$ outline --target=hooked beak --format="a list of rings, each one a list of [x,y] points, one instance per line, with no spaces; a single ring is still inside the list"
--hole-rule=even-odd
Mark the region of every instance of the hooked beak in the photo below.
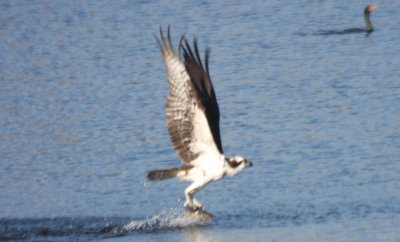
[[[370,13],[376,9],[376,7],[377,9],[379,5],[378,4],[374,4],[370,6]]]

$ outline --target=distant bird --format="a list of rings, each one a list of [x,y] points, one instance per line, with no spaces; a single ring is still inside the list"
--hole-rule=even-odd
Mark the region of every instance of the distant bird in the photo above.
[[[366,27],[367,28],[353,28],[342,30],[334,30],[322,31],[317,34],[321,35],[328,35],[343,34],[360,33],[364,33],[369,34],[374,31],[372,24],[370,20],[370,15],[378,6],[377,4],[373,4],[365,7],[364,12],[364,19]]]
[[[168,27],[168,40],[163,36],[163,31],[160,27],[160,39],[156,37],[167,70],[170,93],[167,99],[166,110],[166,116],[169,134],[173,145],[182,162],[181,167],[149,171],[147,175],[148,180],[161,180],[176,177],[182,180],[192,182],[185,190],[185,207],[194,210],[203,209],[203,205],[192,196],[209,183],[220,179],[227,175],[232,176],[243,170],[247,166],[253,165],[250,161],[240,156],[235,156],[228,158],[224,156],[221,142],[219,126],[220,113],[214,89],[210,78],[208,65],[209,49],[205,51],[204,64],[201,60],[199,53],[196,38],[193,43],[194,51],[182,34],[177,54],[173,47],[171,41],[170,29]]]

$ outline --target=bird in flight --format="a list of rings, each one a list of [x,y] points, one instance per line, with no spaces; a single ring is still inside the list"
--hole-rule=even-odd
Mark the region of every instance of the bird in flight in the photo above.
[[[162,180],[175,177],[192,183],[185,190],[185,207],[194,210],[203,210],[202,204],[194,198],[194,194],[211,182],[219,180],[226,175],[231,176],[235,175],[248,166],[253,165],[250,161],[240,156],[224,157],[221,141],[219,123],[220,115],[217,100],[210,77],[208,65],[209,55],[209,49],[205,50],[204,64],[200,58],[196,38],[191,47],[186,38],[182,34],[177,53],[173,48],[169,26],[166,39],[160,27],[160,36],[156,38],[166,67],[170,92],[166,104],[166,117],[169,135],[173,146],[182,162],[180,167],[171,168],[149,171],[146,177],[150,180]]]

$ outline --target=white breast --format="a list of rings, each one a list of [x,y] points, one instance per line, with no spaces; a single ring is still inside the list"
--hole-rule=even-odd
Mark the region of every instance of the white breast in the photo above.
[[[224,175],[224,161],[225,157],[222,155],[216,156],[212,154],[203,153],[196,159],[191,163],[194,167],[190,169],[187,173],[183,173],[178,176],[182,180],[194,182],[198,181],[202,181],[207,182],[221,179]]]

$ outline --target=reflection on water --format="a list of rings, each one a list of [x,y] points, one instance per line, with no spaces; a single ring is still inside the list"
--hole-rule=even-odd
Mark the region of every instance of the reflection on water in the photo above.
[[[363,35],[315,35],[315,30],[356,26],[361,22],[359,12],[350,13],[365,6],[357,2],[332,1],[318,2],[254,1],[250,3],[197,2],[179,1],[172,5],[166,2],[41,1],[37,2],[2,1],[0,5],[0,192],[0,236],[36,240],[81,240],[89,239],[171,241],[183,240],[220,241],[240,240],[319,241],[331,240],[378,241],[398,239],[400,204],[399,184],[400,104],[398,24],[394,21],[400,2],[383,3],[373,16],[376,31],[367,38]],[[234,177],[209,185],[197,195],[214,217],[206,226],[157,227],[162,223],[158,216],[169,209],[182,209],[185,184],[174,180],[152,183],[145,180],[145,173],[153,168],[173,166],[179,163],[168,138],[164,110],[168,89],[164,66],[152,34],[169,25],[176,43],[183,32],[188,38],[197,37],[200,49],[211,46],[210,69],[221,110],[221,137],[227,155],[242,154],[254,162],[254,167]],[[128,225],[137,225],[154,225],[155,230],[128,232],[121,229]]]

